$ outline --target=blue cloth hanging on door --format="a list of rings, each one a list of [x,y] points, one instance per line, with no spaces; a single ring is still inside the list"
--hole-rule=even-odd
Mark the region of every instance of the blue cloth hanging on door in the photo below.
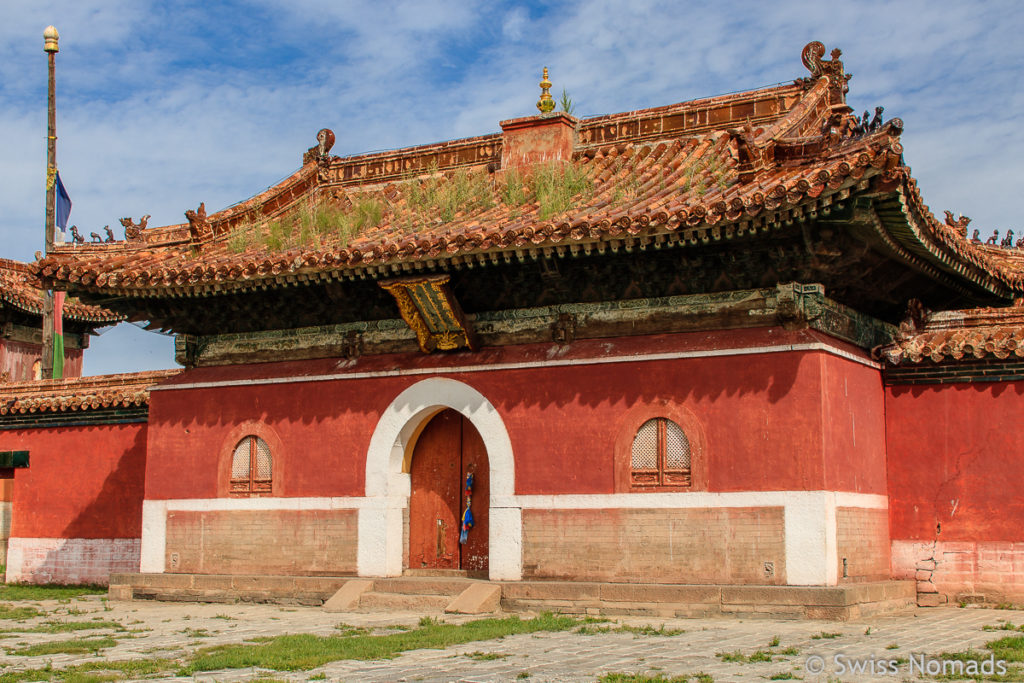
[[[474,519],[471,510],[472,487],[475,475],[471,472],[467,474],[464,490],[465,494],[465,510],[462,516],[461,528],[459,540],[460,544],[465,544],[468,539],[468,532],[473,527]]]

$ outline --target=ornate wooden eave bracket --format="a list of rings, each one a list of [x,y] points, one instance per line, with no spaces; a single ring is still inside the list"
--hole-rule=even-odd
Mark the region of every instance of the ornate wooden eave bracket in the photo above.
[[[465,347],[471,350],[478,349],[477,340],[449,286],[450,274],[380,281],[380,286],[394,296],[403,319],[416,334],[420,349],[427,354],[437,350],[447,351]]]

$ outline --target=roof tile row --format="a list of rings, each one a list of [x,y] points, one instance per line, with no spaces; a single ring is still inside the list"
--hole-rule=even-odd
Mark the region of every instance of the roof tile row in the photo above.
[[[150,387],[177,374],[181,370],[165,370],[54,380],[49,380],[0,384],[0,416],[46,412],[67,412],[148,405]]]

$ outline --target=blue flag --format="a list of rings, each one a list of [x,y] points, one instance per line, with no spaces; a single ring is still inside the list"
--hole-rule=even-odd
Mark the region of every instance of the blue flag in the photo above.
[[[56,200],[55,204],[56,214],[56,226],[64,232],[67,228],[67,224],[72,205],[70,198],[61,180],[58,172],[56,175]]]

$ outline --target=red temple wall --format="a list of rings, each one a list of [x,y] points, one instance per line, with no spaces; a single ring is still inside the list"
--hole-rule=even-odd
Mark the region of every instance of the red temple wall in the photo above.
[[[111,571],[138,571],[142,500],[146,453],[146,424],[124,424],[22,429],[0,431],[0,450],[29,450],[30,466],[14,470],[11,533],[7,564],[7,579],[38,582],[105,582]]]
[[[1019,427],[1024,416],[1024,381],[888,387],[886,395],[890,521],[893,550],[893,573],[895,578],[918,578],[921,592],[938,592],[955,601],[958,595],[979,593],[994,601],[1018,601],[1024,598],[1024,506],[1018,483],[1024,479],[1024,434]]]
[[[831,355],[821,354],[822,371],[821,386],[822,431],[825,474],[824,490],[870,493],[883,495],[887,494],[885,405],[881,374],[877,369]]]
[[[713,356],[651,361],[506,369],[464,373],[438,373],[474,387],[497,408],[508,432],[516,460],[516,494],[615,493],[615,443],[623,429],[623,415],[634,409],[667,399],[693,414],[704,433],[708,491],[829,490],[885,494],[882,392],[877,369],[818,351]],[[371,436],[380,416],[395,397],[425,375],[154,391],[151,400],[147,500],[226,497],[222,460],[243,434],[234,432],[241,423],[266,425],[279,440],[274,496],[363,496],[365,458]],[[275,373],[297,376],[314,374],[315,360],[276,365]],[[218,368],[203,368],[202,381],[218,381]],[[189,383],[189,372],[177,381]]]

